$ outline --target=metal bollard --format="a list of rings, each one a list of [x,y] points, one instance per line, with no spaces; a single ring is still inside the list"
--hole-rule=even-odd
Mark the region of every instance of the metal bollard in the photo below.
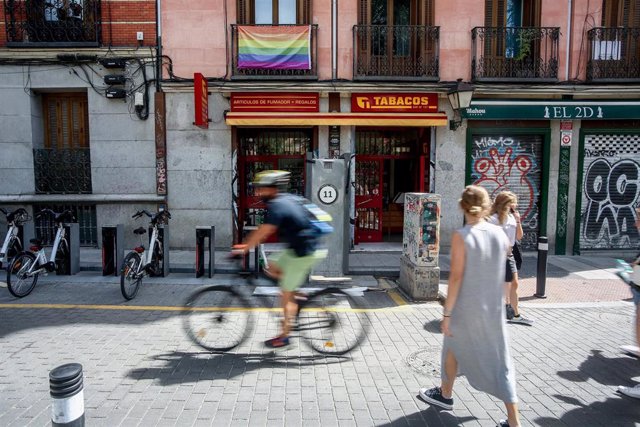
[[[536,286],[536,293],[533,295],[538,298],[546,298],[545,291],[547,271],[548,238],[544,236],[539,236],[538,241],[537,269]]]
[[[84,427],[85,423],[84,409],[83,380],[82,365],[78,363],[69,363],[57,367],[50,371],[49,375],[50,385],[50,394],[53,399],[51,419],[53,427]]]

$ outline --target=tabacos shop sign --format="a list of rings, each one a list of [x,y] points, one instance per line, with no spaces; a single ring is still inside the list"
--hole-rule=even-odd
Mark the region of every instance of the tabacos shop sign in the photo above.
[[[433,93],[422,94],[418,93],[354,93],[351,100],[351,112],[406,112],[417,113],[421,112],[428,113],[438,112],[438,99],[437,94]]]

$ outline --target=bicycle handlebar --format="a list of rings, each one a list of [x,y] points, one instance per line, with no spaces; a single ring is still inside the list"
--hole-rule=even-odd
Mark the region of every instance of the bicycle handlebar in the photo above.
[[[0,207],[0,212],[1,212],[5,215],[9,214],[8,213],[7,210],[4,209]]]
[[[171,215],[169,211],[165,210],[162,210],[155,214],[150,213],[146,210],[140,210],[135,213],[132,217],[133,218],[138,218],[142,216],[143,214],[151,218],[151,222],[155,224],[156,223],[160,220],[163,220],[165,216],[167,219],[171,219]]]
[[[48,209],[43,209],[36,214],[36,217],[39,218],[43,216],[43,214],[48,214],[54,217],[54,221],[57,223],[61,223],[68,219],[73,222],[75,218],[70,210],[64,210],[63,212],[59,213],[47,208]]]

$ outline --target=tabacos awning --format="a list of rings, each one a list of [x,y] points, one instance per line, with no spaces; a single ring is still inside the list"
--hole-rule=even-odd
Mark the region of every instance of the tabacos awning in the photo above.
[[[225,118],[226,124],[232,126],[300,126],[323,125],[333,126],[344,125],[369,126],[401,126],[414,127],[445,126],[449,123],[445,113],[349,113],[287,112],[232,112],[226,112]]]

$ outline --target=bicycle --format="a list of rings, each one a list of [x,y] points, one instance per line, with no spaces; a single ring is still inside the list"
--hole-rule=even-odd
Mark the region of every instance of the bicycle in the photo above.
[[[151,237],[149,243],[150,250],[145,252],[145,246],[141,243],[125,256],[121,270],[120,280],[121,284],[121,293],[125,299],[130,300],[134,298],[138,292],[141,281],[147,275],[156,275],[161,273],[160,262],[163,258],[163,252],[161,241],[158,230],[158,225],[166,223],[172,217],[168,210],[162,210],[154,215],[143,209],[135,213],[132,218],[140,218],[143,214],[149,217],[152,228]],[[141,238],[147,231],[142,226],[132,231]]]
[[[7,271],[7,287],[12,295],[20,298],[28,295],[34,288],[41,273],[47,274],[54,271],[58,274],[66,274],[70,271],[69,260],[69,245],[66,238],[66,231],[63,224],[67,221],[74,223],[75,219],[71,211],[66,210],[59,214],[49,209],[44,209],[36,215],[36,219],[46,214],[53,216],[56,227],[55,237],[49,260],[47,258],[41,239],[34,238],[30,240],[31,245],[29,251],[22,251],[14,257]]]
[[[367,336],[369,325],[368,317],[354,298],[342,289],[335,287],[330,287],[308,294],[299,293],[296,297],[298,304],[298,310],[291,330],[299,333],[305,343],[313,350],[322,354],[339,356],[347,353],[358,347]],[[192,341],[203,349],[213,352],[224,352],[232,350],[246,340],[253,328],[253,317],[252,312],[255,308],[248,297],[231,285],[214,285],[199,289],[188,297],[183,306],[183,327]],[[254,273],[241,268],[235,273],[245,279],[247,285],[256,285]],[[258,275],[273,285],[276,281],[264,274]],[[253,298],[266,308],[270,308],[258,298]]]
[[[19,236],[19,227],[25,223],[31,220],[31,218],[27,211],[23,208],[19,208],[12,212],[4,209],[0,207],[0,212],[5,215],[8,228],[4,241],[0,249],[0,270],[4,264],[7,268],[13,258],[19,253],[23,251],[23,248],[21,240]]]

